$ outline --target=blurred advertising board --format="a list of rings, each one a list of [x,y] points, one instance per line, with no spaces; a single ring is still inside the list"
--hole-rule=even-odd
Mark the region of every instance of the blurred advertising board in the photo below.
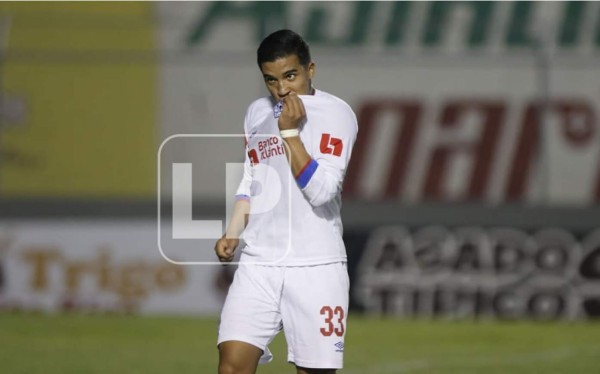
[[[351,228],[345,235],[351,281],[351,309],[370,315],[410,318],[575,320],[600,318],[600,229],[584,231],[551,226],[534,229],[503,225],[472,225],[456,226],[443,224],[414,226],[386,224]],[[16,221],[4,222],[0,229],[0,310],[9,311],[214,315],[218,315],[235,267],[220,265],[182,265],[170,263],[159,252],[156,241],[156,222],[149,220],[119,221]],[[194,260],[215,261],[213,252],[197,250],[192,256]]]
[[[345,183],[346,198],[358,201],[391,200],[409,204],[428,202],[477,202],[499,204],[518,202],[558,205],[583,206],[600,202],[600,146],[598,126],[600,88],[600,2],[298,2],[212,2],[92,3],[10,3],[0,5],[1,84],[5,99],[0,105],[0,193],[2,197],[152,198],[156,190],[156,156],[161,143],[174,134],[240,134],[246,105],[267,92],[256,64],[255,49],[266,34],[283,26],[297,31],[309,41],[316,64],[315,86],[347,100],[359,118],[359,136]],[[196,161],[194,175],[206,175],[214,165],[201,162],[215,155],[230,159],[243,156],[243,147],[225,147],[218,143],[182,146],[160,162]],[[194,196],[201,201],[223,200],[222,183],[209,181],[194,189]]]
[[[0,88],[4,97],[0,112],[0,196],[7,198],[153,198],[155,194],[155,160],[157,137],[157,62],[155,56],[155,23],[147,17],[151,12],[151,3],[83,3],[79,2],[51,3],[3,2],[0,6]]]
[[[3,223],[0,227],[0,310],[27,311],[103,313],[176,314],[213,315],[219,312],[229,281],[230,272],[220,266],[184,266],[171,264],[161,256],[156,243],[156,222],[152,220],[120,221],[13,221]],[[213,253],[204,253],[208,260],[213,260]]]
[[[267,95],[255,62],[255,48],[269,31],[286,26],[304,35],[310,44],[316,64],[315,87],[337,94],[351,105],[359,118],[359,135],[345,183],[346,199],[369,201],[391,200],[411,204],[426,202],[478,202],[500,204],[517,202],[581,206],[600,202],[600,145],[598,127],[600,68],[598,57],[600,50],[600,4],[591,2],[207,2],[178,4],[156,3],[161,23],[159,48],[166,63],[159,68],[162,79],[162,137],[189,132],[240,133],[245,107],[257,97]],[[242,150],[225,150],[217,144],[201,147],[180,147],[180,155],[199,161],[209,155]],[[195,190],[199,198],[223,199],[217,183]],[[196,173],[207,173],[200,164]]]
[[[490,227],[433,225],[411,228],[400,225],[387,225],[370,230],[354,231],[345,237],[352,262],[352,298],[355,306],[370,315],[462,319],[500,319],[567,320],[600,318],[600,229],[578,235],[569,230],[553,227],[543,227],[536,230],[528,230],[505,226]]]

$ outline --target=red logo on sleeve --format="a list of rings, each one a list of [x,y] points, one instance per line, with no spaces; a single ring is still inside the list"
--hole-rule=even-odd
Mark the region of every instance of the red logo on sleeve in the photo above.
[[[254,166],[258,164],[259,162],[257,151],[254,149],[250,149],[248,152],[248,156],[250,160],[251,165]]]
[[[326,154],[332,154],[336,156],[341,156],[342,151],[343,147],[343,143],[341,139],[337,138],[333,138],[330,134],[324,133],[322,136],[320,144],[320,149],[321,153]]]

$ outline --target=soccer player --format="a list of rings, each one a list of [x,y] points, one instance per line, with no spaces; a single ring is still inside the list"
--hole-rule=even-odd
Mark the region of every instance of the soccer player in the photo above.
[[[342,368],[349,295],[346,251],[342,239],[342,225],[340,216],[342,183],[357,133],[356,117],[349,105],[335,96],[314,88],[312,82],[315,71],[307,43],[297,34],[289,30],[280,30],[266,37],[257,49],[257,62],[271,97],[262,97],[249,105],[245,117],[246,155],[243,178],[238,188],[232,218],[223,237],[216,242],[215,252],[221,262],[231,262],[242,231],[245,243],[235,275],[224,304],[219,325],[218,341],[220,374],[254,374],[259,363],[269,362],[272,357],[267,346],[280,330],[284,330],[288,348],[288,361],[294,364],[298,374],[333,373]]]

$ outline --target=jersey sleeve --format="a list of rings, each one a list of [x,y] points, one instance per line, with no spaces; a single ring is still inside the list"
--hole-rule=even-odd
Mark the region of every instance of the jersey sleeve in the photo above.
[[[251,195],[252,175],[252,167],[249,159],[247,145],[246,147],[246,152],[243,171],[243,175],[235,195],[236,200],[250,200]]]
[[[253,177],[253,170],[249,155],[249,150],[247,138],[248,136],[248,128],[250,123],[250,119],[251,107],[249,107],[246,113],[244,120],[244,132],[245,156],[243,172],[242,178],[236,192],[235,196],[236,200],[250,200],[251,194],[251,188]]]
[[[357,134],[357,118],[349,107],[339,111],[334,111],[322,120],[325,122],[318,127],[319,131],[313,134],[312,141],[318,143],[312,145],[313,152],[312,157],[296,177],[297,182],[308,202],[313,206],[320,206],[334,199],[341,191],[343,181]]]

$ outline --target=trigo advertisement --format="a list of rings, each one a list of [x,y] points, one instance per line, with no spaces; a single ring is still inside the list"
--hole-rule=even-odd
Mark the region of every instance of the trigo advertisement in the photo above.
[[[128,221],[14,221],[0,225],[0,310],[11,311],[73,312],[88,313],[176,314],[215,315],[219,312],[230,281],[230,272],[220,266],[184,266],[171,263],[160,254],[156,240],[156,220]],[[215,260],[213,251],[195,254],[198,259]]]
[[[506,227],[450,227],[438,225],[413,228],[402,226],[379,227],[368,233],[364,247],[357,248],[361,254],[349,252],[353,271],[351,295],[355,308],[371,315],[465,319],[506,319],[569,320],[599,318],[600,312],[600,229],[579,236],[562,229],[548,227],[531,231]],[[57,312],[218,315],[234,270],[232,266],[175,264],[160,254],[156,244],[156,222],[148,220],[102,222],[98,221],[64,222],[31,221],[4,223],[0,229],[0,310]],[[195,250],[194,260],[215,261],[213,252]]]

